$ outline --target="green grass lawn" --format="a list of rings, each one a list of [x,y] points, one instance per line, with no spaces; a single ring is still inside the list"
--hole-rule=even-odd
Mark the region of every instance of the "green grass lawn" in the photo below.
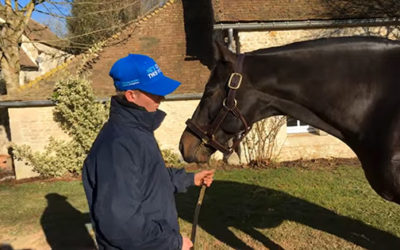
[[[260,170],[240,169],[226,171],[217,170],[213,187],[207,189],[200,215],[196,241],[197,249],[338,249],[400,249],[400,206],[383,200],[371,189],[366,181],[361,168],[357,167],[342,166],[309,170],[301,168],[287,167]],[[68,246],[87,246],[93,244],[87,231],[87,227],[89,220],[88,211],[81,181],[59,181],[55,182],[37,181],[23,184],[0,184],[0,242],[6,242],[16,248],[50,249],[50,245],[55,249],[57,245]],[[183,233],[190,237],[191,223],[199,189],[195,186],[185,194],[177,195],[177,206]]]

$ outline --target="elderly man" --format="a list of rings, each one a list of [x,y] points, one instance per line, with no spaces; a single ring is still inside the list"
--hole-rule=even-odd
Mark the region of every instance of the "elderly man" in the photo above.
[[[113,79],[118,94],[111,99],[110,116],[97,137],[85,161],[83,169],[83,182],[98,243],[99,249],[190,249],[192,242],[186,237],[181,236],[179,229],[174,193],[186,191],[187,187],[194,184],[198,186],[203,184],[210,186],[213,180],[214,170],[205,170],[196,174],[188,173],[183,169],[166,168],[153,132],[160,125],[166,114],[158,109],[160,103],[166,95],[173,92],[181,83],[165,76],[154,60],[147,56],[134,54],[128,56],[120,59],[111,68],[110,75]]]

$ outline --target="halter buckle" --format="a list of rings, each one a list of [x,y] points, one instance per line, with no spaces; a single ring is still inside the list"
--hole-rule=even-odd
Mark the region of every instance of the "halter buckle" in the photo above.
[[[228,82],[228,87],[235,90],[240,88],[240,87],[242,80],[242,75],[239,73],[237,73],[235,72],[231,74]],[[237,81],[235,81],[233,80],[237,79]],[[234,85],[231,84],[233,83]],[[236,87],[235,85],[236,83]]]

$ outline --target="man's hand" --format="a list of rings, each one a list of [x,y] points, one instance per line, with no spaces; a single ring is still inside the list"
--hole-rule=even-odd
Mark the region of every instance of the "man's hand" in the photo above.
[[[190,250],[193,245],[192,241],[189,238],[182,236],[182,250]]]
[[[194,175],[194,183],[196,186],[200,186],[203,184],[207,186],[207,187],[211,187],[210,186],[213,181],[213,178],[215,170],[204,170],[200,172],[199,172]]]

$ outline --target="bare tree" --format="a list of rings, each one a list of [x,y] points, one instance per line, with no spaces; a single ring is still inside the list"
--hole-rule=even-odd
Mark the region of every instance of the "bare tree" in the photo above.
[[[34,11],[47,16],[53,20],[53,25],[55,19],[59,23],[64,23],[68,24],[68,28],[83,29],[78,32],[71,32],[62,39],[56,38],[51,38],[51,40],[37,40],[31,41],[33,46],[37,43],[45,42],[45,44],[50,44],[69,52],[79,52],[84,51],[94,46],[94,43],[105,39],[133,22],[139,14],[146,14],[146,11],[140,13],[142,6],[142,1],[134,0],[109,0],[111,1],[101,0],[86,1],[80,0],[0,0],[0,29],[1,33],[0,42],[0,58],[1,62],[0,67],[1,72],[0,81],[0,94],[12,94],[19,88],[20,62],[20,51],[23,40],[23,34],[29,30],[29,21]],[[82,15],[75,15],[71,13],[69,8],[75,7],[84,9]],[[153,6],[158,5],[166,0],[158,0],[150,5],[145,0],[146,5]],[[91,40],[92,36],[97,38]]]
[[[400,2],[397,0],[371,0],[367,1],[363,0],[323,0],[323,2],[328,9],[328,11],[332,17],[338,16],[342,18],[346,17],[350,18],[364,18],[387,17],[398,17],[400,13]]]
[[[334,18],[351,18],[355,19],[370,18],[393,18],[400,19],[400,1],[396,0],[371,0],[367,1],[363,0],[323,0],[322,2],[326,7],[328,15]],[[400,27],[397,25],[387,25],[384,27],[377,25],[372,25],[370,26],[366,26],[360,27],[359,34],[370,36],[381,36],[392,39],[400,40]],[[320,36],[348,35],[355,31],[353,31],[346,29],[336,29],[334,30],[330,29],[327,34],[323,34]]]
[[[4,23],[0,24],[1,35],[0,38],[0,52],[1,70],[2,76],[6,84],[7,93],[12,93],[16,91],[19,85],[19,78],[20,66],[19,45],[25,28],[36,6],[45,0],[30,0],[25,6],[21,6],[18,0],[10,1],[12,0],[6,0],[0,4],[0,17],[4,18]]]
[[[122,29],[126,24],[137,18],[139,14],[141,5],[139,1],[129,0],[94,0],[90,2],[86,0],[74,0],[71,4],[71,11],[70,16],[66,17],[66,22],[68,29],[68,38],[71,50],[75,53],[80,53],[88,49],[95,44],[106,39]]]
[[[278,134],[282,126],[285,124],[286,120],[284,116],[275,116],[270,118],[262,120],[254,124],[253,127],[243,140],[241,145],[244,152],[245,158],[249,165],[255,167],[264,167],[268,166],[278,157],[280,152],[281,146],[277,139],[278,139]]]

